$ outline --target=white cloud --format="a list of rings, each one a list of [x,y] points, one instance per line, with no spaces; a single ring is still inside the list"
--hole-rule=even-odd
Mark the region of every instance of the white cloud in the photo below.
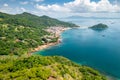
[[[41,2],[45,0],[43,0],[33,0],[36,2]]]
[[[12,14],[16,14],[24,12],[28,12],[27,11],[25,8],[21,7],[11,8],[13,7],[7,7],[9,6],[6,7],[2,6],[4,7],[0,7],[0,12],[8,13]]]
[[[120,0],[117,0],[114,2],[120,6]]]
[[[13,9],[7,6],[6,7],[4,6],[5,7],[0,7],[0,12],[9,13],[13,10]]]
[[[20,4],[25,5],[29,3],[30,2],[24,1],[26,2],[20,2]]]
[[[6,4],[3,4],[4,7],[8,7],[8,4],[4,3]]]
[[[120,7],[117,6],[119,5],[115,5],[109,4],[111,3],[107,0],[101,0],[97,5],[96,7],[96,11],[101,12],[120,12]]]
[[[114,5],[109,2],[109,0],[102,0],[97,3],[96,2],[92,2],[89,0],[76,0],[69,2],[65,3],[62,5],[55,4],[49,5],[45,5],[47,6],[36,4],[36,8],[40,10],[41,11],[47,11],[62,12],[76,13],[87,12],[120,12],[120,7],[116,4],[114,4]]]
[[[40,10],[46,11],[50,11],[55,12],[53,11],[58,12],[69,12],[69,9],[58,5],[56,4],[44,6],[38,4],[37,3],[35,7]]]
[[[76,0],[69,2],[67,2],[61,5],[57,4],[48,5],[42,4],[41,5],[38,3],[45,0],[31,0],[31,2],[25,1],[22,2],[21,0],[20,4],[26,5],[24,4],[30,4],[34,5],[35,9],[33,7],[32,11],[31,9],[28,10],[27,8],[27,10],[23,7],[16,7],[14,8],[7,4],[6,3],[1,6],[0,7],[0,11],[3,12],[13,14],[25,12],[28,12],[39,15],[47,15],[53,17],[65,17],[73,15],[74,17],[74,15],[83,16],[89,16],[87,17],[91,16],[102,17],[107,16],[112,17],[110,16],[116,17],[114,16],[119,17],[120,17],[119,14],[120,16],[120,5],[116,5],[119,4],[120,4],[120,0],[119,3],[114,2],[114,3],[111,4],[109,1],[110,0],[101,0],[98,2],[97,3],[93,1],[87,0]],[[14,1],[16,0],[12,0]]]
[[[19,9],[23,11],[21,12],[26,12],[26,9],[22,7]]]

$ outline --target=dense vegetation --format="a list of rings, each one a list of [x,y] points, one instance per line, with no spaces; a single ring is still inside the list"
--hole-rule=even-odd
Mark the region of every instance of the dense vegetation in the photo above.
[[[51,56],[53,57],[48,56],[44,57],[39,55],[29,56],[29,57],[22,54],[28,53],[34,48],[38,46],[39,45],[45,44],[47,42],[44,37],[44,36],[48,35],[52,35],[51,34],[43,30],[47,27],[56,26],[70,27],[74,27],[77,25],[73,24],[64,22],[56,20],[57,19],[50,18],[46,16],[39,17],[28,13],[19,14],[15,15],[11,15],[3,13],[0,13],[0,80],[105,80],[107,79],[103,76],[97,71],[85,66],[81,66],[74,63],[65,58],[58,56]],[[58,38],[53,38],[51,42],[55,42],[57,39]]]
[[[109,27],[105,24],[100,23],[100,24],[95,25],[91,27],[90,28],[97,31],[101,31],[107,29]]]
[[[27,53],[33,48],[38,47],[36,46],[44,44],[42,41],[42,37],[45,35],[49,35],[49,33],[48,33],[43,30],[36,28],[32,27],[18,26],[7,24],[0,24],[0,55],[7,55],[9,54],[13,55],[11,54],[17,55],[21,55],[25,53]]]
[[[43,43],[47,41],[43,41],[42,37],[43,38],[46,35],[51,35],[45,31],[43,30],[47,27],[52,26],[56,26],[73,27],[77,25],[69,23],[68,23],[60,21],[56,19],[51,18],[46,16],[41,16],[43,17],[36,16],[29,13],[25,13],[27,12],[24,13],[15,15],[6,14],[4,13],[0,13],[0,55],[9,55],[7,54],[14,55],[21,55],[25,53],[29,53],[31,50],[32,49],[40,45],[45,44]],[[50,40],[52,41],[50,42],[55,42],[57,39],[58,38],[54,38]]]
[[[20,58],[22,57],[16,58],[18,57],[10,58],[12,57],[8,58],[10,57],[4,58],[5,57],[0,58],[0,80],[106,80],[106,78],[100,74],[97,72],[99,71],[97,71],[85,66],[80,66],[72,62],[65,58],[56,56],[51,57],[49,56],[46,57],[34,55],[34,56],[29,57],[25,58]]]

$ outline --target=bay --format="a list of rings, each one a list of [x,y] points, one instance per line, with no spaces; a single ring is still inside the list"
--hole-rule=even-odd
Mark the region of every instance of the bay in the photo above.
[[[62,39],[62,43],[51,47],[37,52],[35,53],[40,54],[44,56],[51,56],[56,55],[63,56],[79,64],[86,65],[96,69],[105,74],[113,77],[117,79],[116,80],[120,78],[120,19],[68,19],[64,19],[64,21],[66,21],[70,22],[75,23],[81,26],[80,28],[72,29],[66,31],[61,34]],[[103,31],[95,31],[91,29],[87,28],[93,25],[97,24],[99,23],[103,23],[108,25],[109,27],[109,28]]]

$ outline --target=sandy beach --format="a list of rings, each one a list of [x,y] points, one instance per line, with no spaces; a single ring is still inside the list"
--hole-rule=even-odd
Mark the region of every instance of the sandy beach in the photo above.
[[[61,43],[62,40],[60,34],[61,36],[61,33],[67,30],[71,29],[72,28],[59,27],[51,27],[47,29],[46,30],[46,31],[55,35],[54,37],[58,37],[58,38],[57,42],[49,43],[47,43],[43,45],[41,45],[33,49],[32,49],[30,53],[27,54],[31,55],[33,53],[38,51],[41,50],[48,48],[57,44]]]
[[[59,42],[54,42],[56,43],[49,43],[39,46],[38,47],[33,49],[32,52],[33,53],[37,51],[42,50],[48,48],[57,44],[59,44]]]

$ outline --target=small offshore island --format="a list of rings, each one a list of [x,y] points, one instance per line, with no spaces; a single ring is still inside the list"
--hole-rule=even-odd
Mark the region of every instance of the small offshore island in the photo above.
[[[109,27],[105,24],[101,23],[98,24],[90,27],[89,28],[94,30],[97,31],[102,31],[108,28]]]
[[[25,12],[21,14],[12,15],[0,12],[0,80],[106,80],[106,77],[98,72],[98,71],[86,66],[80,65],[69,60],[63,57],[59,56],[47,56],[35,55],[31,55],[31,52],[35,52],[35,51],[43,49],[49,46],[54,45],[62,40],[60,40],[60,35],[63,31],[74,27],[78,27],[78,26],[74,24],[61,21],[51,18],[47,16],[41,16],[41,17],[28,13]]]

